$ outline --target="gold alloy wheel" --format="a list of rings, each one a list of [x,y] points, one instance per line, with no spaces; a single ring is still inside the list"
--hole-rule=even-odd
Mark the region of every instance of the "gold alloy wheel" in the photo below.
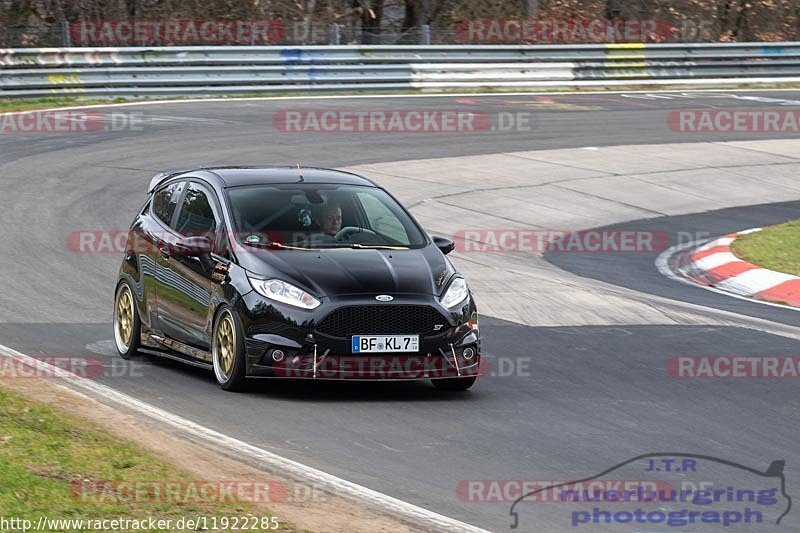
[[[130,347],[133,339],[134,317],[133,299],[129,288],[125,285],[120,291],[117,302],[115,316],[117,339],[118,347],[124,351]]]
[[[215,341],[215,352],[214,356],[219,370],[220,377],[223,381],[227,381],[231,376],[235,360],[235,352],[236,348],[234,323],[230,313],[226,311],[219,323],[217,330]]]

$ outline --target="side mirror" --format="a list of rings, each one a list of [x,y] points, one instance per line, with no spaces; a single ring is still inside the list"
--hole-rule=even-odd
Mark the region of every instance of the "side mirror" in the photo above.
[[[209,255],[213,249],[213,244],[206,236],[190,236],[182,239],[173,245],[173,249],[176,254],[194,257],[199,257]]]
[[[447,238],[438,236],[433,236],[432,239],[434,243],[439,249],[443,254],[447,255],[455,249],[455,243],[451,240]]]

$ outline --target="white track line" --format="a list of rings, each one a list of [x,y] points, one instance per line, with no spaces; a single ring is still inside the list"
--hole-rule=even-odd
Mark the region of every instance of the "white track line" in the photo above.
[[[744,235],[751,234],[757,232],[762,231],[762,228],[758,227],[757,228],[753,228],[746,230],[745,230],[738,232],[738,235]]]
[[[413,523],[442,530],[472,533],[489,533],[484,530],[414,505],[280,456],[188,420],[94,381],[76,376],[72,373],[29,356],[0,344],[0,355],[6,355],[24,364],[38,368],[46,368],[48,374],[69,379],[69,386],[57,384],[73,391],[80,388],[90,398],[100,398],[120,404],[160,423],[166,424],[208,447],[222,451],[233,457],[243,457],[271,467],[276,473],[316,483],[337,495],[346,497],[382,510],[393,516]]]
[[[719,246],[728,246],[736,239],[733,237],[722,237],[724,238],[719,238],[711,241],[698,248],[697,251],[703,251]]]
[[[786,305],[752,298],[717,289],[717,288],[696,283],[674,272],[669,265],[669,260],[676,254],[706,241],[706,240],[675,245],[662,252],[655,261],[655,265],[659,272],[666,277],[675,281],[697,288],[703,289],[720,294],[758,304],[787,309],[800,312],[800,308]]]

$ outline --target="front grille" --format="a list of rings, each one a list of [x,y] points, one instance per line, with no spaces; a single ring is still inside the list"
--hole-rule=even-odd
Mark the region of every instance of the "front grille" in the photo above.
[[[437,310],[429,306],[411,305],[366,305],[343,307],[335,310],[320,322],[317,328],[318,333],[333,337],[345,338],[355,334],[418,334],[423,337],[437,335],[444,333],[448,327],[448,322]],[[435,329],[438,324],[439,328]]]

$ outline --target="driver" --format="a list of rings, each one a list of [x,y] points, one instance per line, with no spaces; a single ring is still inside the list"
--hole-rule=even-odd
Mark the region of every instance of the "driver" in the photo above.
[[[320,230],[323,233],[330,236],[335,236],[340,230],[342,226],[342,214],[341,207],[337,204],[328,204],[321,207],[318,214],[317,219]]]

